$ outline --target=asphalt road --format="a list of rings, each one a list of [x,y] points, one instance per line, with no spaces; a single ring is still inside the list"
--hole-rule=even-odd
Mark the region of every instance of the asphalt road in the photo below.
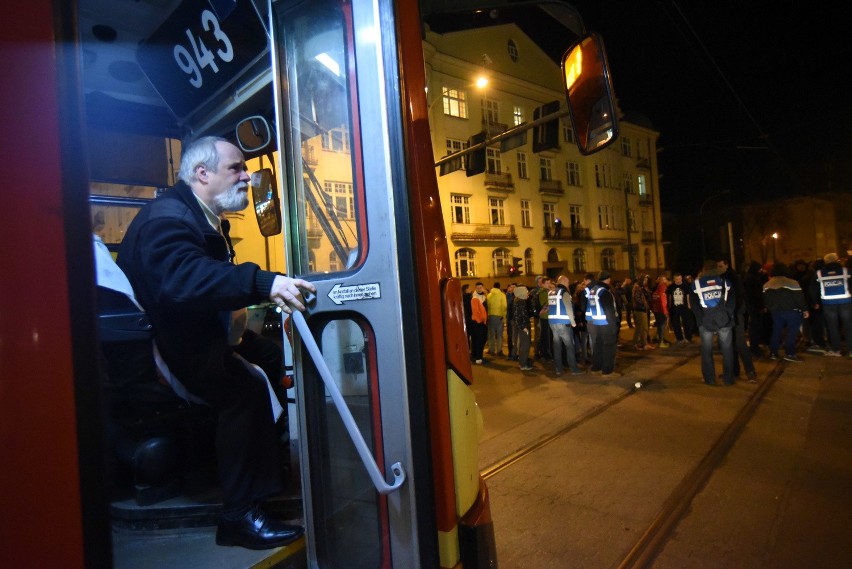
[[[756,361],[760,383],[710,387],[701,382],[697,344],[645,352],[620,351],[618,369],[625,374],[608,382],[597,375],[554,377],[551,364],[537,362],[533,372],[521,372],[515,363],[499,356],[474,369],[476,395],[486,424],[480,446],[480,465],[487,475],[501,569],[647,567],[672,568],[831,568],[852,566],[852,359],[805,355],[803,364]],[[637,561],[625,562],[684,486],[696,487],[669,531]],[[743,425],[720,452],[719,445],[739,417]],[[715,450],[718,454],[704,478],[695,476]],[[743,420],[743,410],[759,397],[752,413]]]

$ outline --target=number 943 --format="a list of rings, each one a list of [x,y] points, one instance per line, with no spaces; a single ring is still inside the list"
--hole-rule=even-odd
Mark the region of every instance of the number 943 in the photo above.
[[[190,29],[186,28],[186,33],[192,52],[183,45],[179,44],[174,47],[173,52],[175,60],[180,69],[189,76],[189,83],[196,88],[201,88],[203,83],[202,70],[209,66],[214,73],[218,73],[219,69],[216,60],[216,56],[226,63],[233,59],[234,53],[232,44],[226,33],[221,29],[220,24],[214,13],[209,10],[204,10],[201,15],[201,23],[204,31],[213,33],[213,37],[216,41],[216,49],[215,53],[209,50],[200,37],[196,38]]]

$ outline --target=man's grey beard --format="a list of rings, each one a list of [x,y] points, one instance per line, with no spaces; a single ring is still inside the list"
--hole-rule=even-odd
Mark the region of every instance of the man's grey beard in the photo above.
[[[241,211],[247,207],[249,202],[247,193],[241,192],[240,190],[247,187],[247,182],[239,182],[233,186],[227,191],[214,198],[214,203],[217,211],[213,212],[218,215],[225,212],[237,212]]]

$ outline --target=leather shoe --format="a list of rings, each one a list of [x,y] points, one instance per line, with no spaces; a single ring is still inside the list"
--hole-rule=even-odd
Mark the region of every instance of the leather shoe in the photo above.
[[[268,518],[266,514],[261,508],[257,507],[250,510],[240,519],[233,521],[222,518],[218,525],[216,536],[216,544],[222,546],[238,546],[255,550],[261,550],[284,546],[295,540],[305,532],[301,526],[290,525],[278,520]]]

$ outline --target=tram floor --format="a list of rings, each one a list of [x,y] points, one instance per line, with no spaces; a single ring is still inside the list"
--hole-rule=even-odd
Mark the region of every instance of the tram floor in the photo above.
[[[805,354],[803,364],[756,360],[759,383],[712,387],[702,384],[697,344],[645,352],[619,352],[619,377],[607,381],[598,375],[555,376],[551,363],[536,363],[534,372],[520,372],[516,363],[500,357],[474,369],[475,390],[486,424],[480,447],[480,465],[487,477],[501,569],[643,567],[673,568],[850,567],[852,537],[852,360]],[[671,501],[673,494],[696,470],[742,410],[763,386],[762,398],[735,441],[689,498],[688,506],[641,564],[626,561]],[[531,444],[535,449],[517,459]]]

